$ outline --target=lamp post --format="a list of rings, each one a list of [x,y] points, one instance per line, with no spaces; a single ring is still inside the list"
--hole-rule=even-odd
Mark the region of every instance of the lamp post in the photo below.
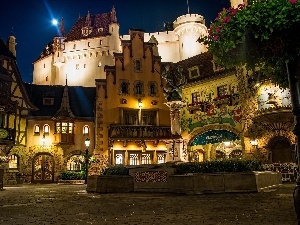
[[[85,143],[86,148],[85,155],[85,165],[86,163],[85,171],[86,175],[85,173],[85,184],[87,184],[88,172],[88,167],[89,161],[88,156],[89,152],[88,150],[90,143],[90,139],[88,138],[86,138]]]

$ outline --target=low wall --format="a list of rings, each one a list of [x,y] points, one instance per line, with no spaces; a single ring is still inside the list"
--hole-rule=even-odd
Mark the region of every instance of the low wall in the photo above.
[[[169,176],[173,175],[176,169],[172,168],[172,164],[168,163],[166,164],[148,165],[144,165],[132,167],[129,167],[129,175],[133,177],[134,179],[134,191],[145,192],[169,192]]]
[[[281,174],[278,172],[265,171],[259,172],[231,173],[204,173],[192,174],[176,175],[174,174],[175,170],[172,166],[172,164],[161,164],[157,165],[148,165],[129,167],[129,176],[89,176],[87,184],[87,192],[97,192],[101,193],[114,192],[166,192],[176,193],[197,194],[214,193],[237,192],[260,192],[272,188],[276,188],[281,185]]]
[[[176,175],[170,176],[170,191],[176,193],[197,194],[214,193],[237,192],[260,192],[269,189],[276,188],[281,185],[281,174],[277,172],[273,172],[267,171],[259,172],[253,171],[255,172],[235,173],[208,173],[196,174]]]
[[[104,175],[106,176],[89,176],[87,182],[87,192],[109,193],[120,192],[132,192],[134,191],[133,186],[134,186],[133,181],[133,177],[131,176],[117,176],[119,175],[108,176]]]

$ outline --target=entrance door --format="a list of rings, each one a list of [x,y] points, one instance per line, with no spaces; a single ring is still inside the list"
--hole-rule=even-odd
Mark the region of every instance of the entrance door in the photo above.
[[[32,183],[53,183],[54,181],[54,163],[53,158],[51,155],[47,154],[40,154],[35,157],[33,161],[33,172]]]

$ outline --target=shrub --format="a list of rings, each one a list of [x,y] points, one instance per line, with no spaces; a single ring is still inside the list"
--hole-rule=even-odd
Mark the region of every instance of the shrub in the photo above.
[[[176,170],[175,174],[196,173],[205,173],[226,172],[241,172],[260,171],[264,170],[262,161],[250,159],[228,159],[224,160],[219,160],[200,162],[191,162],[178,164],[174,166]]]
[[[104,170],[103,175],[129,175],[129,169],[122,165],[116,165],[118,166],[113,166],[109,167]]]
[[[85,178],[85,172],[83,171],[78,172],[74,171],[65,171],[61,172],[61,179],[64,180],[84,180]]]

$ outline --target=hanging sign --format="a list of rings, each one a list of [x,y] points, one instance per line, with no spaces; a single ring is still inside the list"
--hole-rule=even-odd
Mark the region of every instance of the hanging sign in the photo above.
[[[191,146],[200,145],[210,144],[219,143],[225,141],[233,141],[241,139],[239,137],[239,136],[232,132],[225,130],[211,130],[206,132],[205,132],[195,137],[191,144]]]
[[[0,139],[2,139],[7,138],[9,134],[7,130],[2,128],[0,128]]]

